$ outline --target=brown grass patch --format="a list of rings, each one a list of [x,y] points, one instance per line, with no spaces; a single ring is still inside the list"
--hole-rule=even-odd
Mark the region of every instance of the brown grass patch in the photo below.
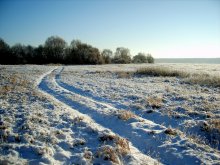
[[[211,75],[204,73],[197,73],[191,74],[188,72],[183,71],[181,70],[171,69],[167,67],[160,66],[156,67],[155,66],[153,67],[147,67],[138,69],[135,71],[119,71],[115,72],[119,79],[120,78],[130,78],[135,75],[153,76],[157,77],[161,76],[162,77],[176,77],[183,78],[183,82],[188,83],[196,84],[201,85],[209,86],[214,87],[220,87],[220,77],[218,76]]]
[[[99,137],[99,141],[103,142],[107,141],[111,141],[115,139],[117,137],[114,135],[109,134],[105,134]]]
[[[210,123],[212,127],[216,129],[220,132],[220,119],[212,119],[214,120],[210,120],[210,122],[208,123]]]
[[[100,136],[99,141],[100,139],[104,142],[109,141],[109,140],[113,142],[113,146],[107,145],[103,145],[105,146],[100,147],[96,154],[97,157],[102,158],[104,159],[102,160],[109,160],[115,163],[120,163],[120,159],[122,155],[123,156],[127,155],[130,151],[129,143],[127,139],[119,137],[120,136],[114,135],[105,135],[101,137]]]
[[[130,111],[126,110],[121,110],[119,115],[118,116],[119,119],[126,121],[130,119],[135,117],[135,114]]]
[[[213,130],[217,130],[220,134],[220,119],[214,119],[210,120],[208,122],[204,122],[202,126],[202,130],[207,132],[211,132]]]
[[[85,145],[86,143],[87,142],[83,139],[75,139],[73,143],[74,148],[76,146]]]
[[[106,145],[104,146],[103,146],[97,151],[96,156],[103,159],[104,160],[109,160],[115,163],[119,164],[120,160],[119,162],[119,158],[116,152],[112,146]]]
[[[183,81],[186,82],[194,84],[209,86],[214,87],[220,87],[220,77],[218,76],[211,75],[204,73],[197,73],[191,74],[184,71],[172,69],[165,67],[145,67],[147,68],[142,68],[137,70],[135,73],[135,74],[139,75],[154,76],[171,77],[175,77],[184,78]]]
[[[2,95],[6,94],[12,91],[13,89],[13,87],[9,85],[3,85],[5,86],[1,86],[0,89]]]
[[[147,102],[151,107],[155,109],[156,107],[156,109],[161,107],[163,103],[163,98],[158,96],[154,96],[153,98],[152,96],[147,98]]]
[[[117,71],[116,74],[118,78],[131,78],[132,77],[134,72],[128,71]]]
[[[136,74],[140,75],[155,76],[170,77],[179,77],[184,78],[189,76],[189,73],[183,72],[184,71],[172,70],[171,69],[164,67],[148,67],[146,68],[142,68],[137,70],[136,73]]]
[[[167,128],[164,132],[166,134],[176,136],[177,135],[177,131],[176,130],[171,128]]]
[[[125,155],[129,153],[130,152],[129,141],[127,139],[120,137],[116,135],[108,134],[103,134],[105,135],[101,135],[99,138],[99,142],[100,141],[104,143],[113,141],[111,142],[113,142],[115,146],[115,150],[116,150],[118,154],[123,155]]]
[[[194,84],[196,84],[215,87],[220,87],[220,77],[216,76],[214,76],[207,74],[192,74],[192,75],[185,79],[184,81]]]
[[[116,149],[119,154],[124,155],[128,154],[130,151],[129,143],[127,139],[123,138],[117,136],[115,141],[116,143],[116,148],[118,149]]]

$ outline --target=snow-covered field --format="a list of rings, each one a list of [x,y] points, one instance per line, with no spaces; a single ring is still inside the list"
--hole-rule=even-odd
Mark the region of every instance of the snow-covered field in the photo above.
[[[198,74],[206,76],[220,77],[220,65],[197,64],[144,64],[142,65],[112,65],[90,66],[40,66],[36,65],[4,66],[0,65],[0,164],[118,164],[171,164],[187,164],[220,164],[220,88],[189,83],[187,79],[174,77],[162,77],[142,76],[134,74],[130,74],[143,67],[164,67],[189,73],[193,75]]]

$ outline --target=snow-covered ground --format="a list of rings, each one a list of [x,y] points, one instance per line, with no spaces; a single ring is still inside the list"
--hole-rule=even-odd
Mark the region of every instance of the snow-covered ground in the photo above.
[[[141,65],[112,65],[90,66],[39,66],[35,65],[15,66],[0,66],[0,164],[94,164],[195,164],[220,164],[220,88],[188,83],[178,77],[155,77],[131,75],[127,74],[143,67],[165,67],[190,73],[220,77],[220,65],[197,64],[156,64],[150,65],[143,64]]]

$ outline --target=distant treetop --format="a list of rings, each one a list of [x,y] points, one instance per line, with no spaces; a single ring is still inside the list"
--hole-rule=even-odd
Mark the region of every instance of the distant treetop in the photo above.
[[[72,40],[69,46],[66,41],[62,38],[58,36],[51,36],[46,39],[44,44],[37,47],[30,46],[30,45],[26,46],[21,44],[16,44],[10,47],[4,40],[0,38],[0,53],[1,59],[0,64],[47,64],[51,63],[70,64],[111,64],[109,63],[125,64],[133,62],[134,63],[154,63],[154,58],[149,54],[145,55],[144,53],[140,53],[132,58],[130,52],[128,48],[121,47],[117,47],[114,53],[109,49],[105,49],[101,51],[97,48],[90,45],[86,43],[84,43],[79,40]]]

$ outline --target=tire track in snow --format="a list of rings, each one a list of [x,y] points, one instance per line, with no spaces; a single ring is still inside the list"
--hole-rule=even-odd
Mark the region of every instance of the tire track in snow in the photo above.
[[[40,77],[38,79],[35,83],[35,85],[40,91],[40,92],[48,98],[55,102],[59,103],[62,106],[69,110],[73,111],[73,113],[77,116],[83,116],[85,120],[86,124],[87,123],[93,128],[101,133],[103,132],[107,132],[111,134],[115,134],[115,133],[108,129],[97,123],[89,116],[80,112],[79,111],[74,109],[70,106],[50,93],[51,92],[45,83],[47,77],[53,72],[57,69],[57,68],[47,72]],[[147,165],[160,164],[158,161],[159,160],[154,159],[151,157],[142,153],[135,147],[131,144],[129,144],[130,149],[130,153],[136,160],[137,158],[139,159],[136,163],[140,164],[141,165],[145,165],[147,161]]]
[[[166,112],[166,108],[164,106],[162,109],[158,110],[154,110],[154,112],[152,113],[148,113],[145,111],[140,110],[134,107],[129,106],[119,102],[120,101],[112,100],[109,98],[103,98],[100,96],[92,92],[87,92],[83,91],[80,87],[76,87],[68,81],[66,82],[67,81],[61,79],[61,73],[63,72],[64,68],[62,68],[59,74],[56,74],[56,82],[62,87],[80,95],[84,96],[101,103],[106,103],[110,105],[115,108],[128,110],[143,118],[154,122],[155,123],[162,125],[166,127],[170,127],[179,130],[187,136],[189,136],[189,137],[193,134],[195,134],[200,137],[205,139],[206,137],[202,131],[200,133],[199,126],[193,126],[188,123],[200,122],[200,118],[193,117],[180,112],[176,114],[181,116],[178,118],[172,117],[167,114],[161,112]],[[105,80],[101,79],[92,79],[92,82],[88,79],[83,78],[83,84],[92,84],[98,87],[103,84],[108,86],[108,82]],[[81,78],[77,77],[78,79],[74,82],[80,82]],[[129,81],[126,81],[126,86],[128,86]],[[196,133],[194,132],[198,132],[198,134]],[[215,149],[215,147],[212,148]]]
[[[55,79],[60,73],[59,69],[54,72],[58,72],[52,80],[45,76],[39,86],[42,89],[62,102],[77,110],[82,113],[89,115],[95,122],[109,129],[123,137],[125,137],[137,148],[142,152],[145,153],[154,151],[159,156],[162,163],[169,164],[173,164],[177,162],[181,164],[193,164],[196,162],[202,163],[205,160],[210,158],[203,155],[203,160],[198,156],[201,151],[197,150],[192,150],[189,146],[188,149],[185,145],[189,141],[178,136],[172,139],[167,138],[167,136],[163,133],[164,127],[153,122],[145,119],[143,119],[145,123],[136,121],[127,121],[127,122],[120,120],[115,116],[110,114],[117,113],[118,110],[110,105],[103,103],[98,102],[92,99],[73,92],[58,85]],[[149,134],[153,130],[157,132],[155,135]],[[157,156],[151,153],[155,157]]]
[[[58,85],[75,93],[86,97],[96,101],[100,103],[102,103],[110,105],[115,108],[129,110],[133,112],[137,115],[145,119],[150,120],[158,124],[163,125],[167,127],[177,128],[182,131],[184,131],[185,127],[181,125],[186,119],[190,120],[194,120],[193,118],[184,116],[184,117],[176,119],[170,117],[170,116],[163,114],[157,110],[154,110],[154,113],[147,113],[136,109],[123,104],[116,101],[114,101],[108,98],[103,98],[99,96],[96,96],[91,93],[85,92],[83,90],[76,87],[72,86],[67,83],[63,82],[60,77],[60,75],[64,68],[62,68],[59,74],[56,74],[55,78]]]

